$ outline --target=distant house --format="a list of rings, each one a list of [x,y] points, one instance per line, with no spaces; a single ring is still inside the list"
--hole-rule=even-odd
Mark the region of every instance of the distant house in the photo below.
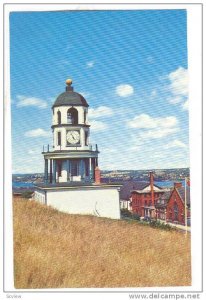
[[[131,192],[134,190],[137,190],[142,189],[148,185],[148,183],[144,182],[139,182],[131,180],[127,180],[129,181],[124,181],[123,184],[120,189],[120,208],[123,209],[127,209],[131,211],[132,211],[132,196]]]
[[[150,173],[150,182],[148,183],[138,182],[137,186],[131,191],[131,195],[132,201],[131,206],[132,204],[132,212],[137,214],[142,217],[147,216],[153,218],[156,216],[155,207],[155,205],[160,196],[164,194],[166,190],[160,187],[155,184],[154,183],[153,173],[151,171]]]
[[[167,191],[159,197],[159,200],[158,198],[155,205],[156,213],[156,218],[162,220],[166,221],[166,216],[167,204],[169,200],[171,193],[171,191]]]
[[[12,196],[13,194],[13,199],[21,199],[22,197],[22,191],[13,191]]]
[[[150,182],[125,181],[120,190],[120,207],[123,209],[127,209],[134,213],[138,214],[141,218],[146,216],[164,221],[185,225],[185,188],[183,187],[181,182],[175,182],[173,189],[164,189],[155,184],[154,183],[153,173],[150,172]],[[190,188],[191,187],[187,186],[186,191],[187,218],[190,219]]]
[[[155,204],[156,212],[156,218],[159,219],[178,224],[185,225],[185,187],[183,187],[181,183],[177,182],[178,183],[174,183],[174,188],[169,192],[164,193],[157,201],[156,206]],[[190,219],[190,188],[188,185],[186,188],[186,201],[187,215],[187,219]]]
[[[34,188],[32,187],[30,188],[13,188],[12,195],[13,195],[13,199],[24,199],[28,198],[27,199],[31,198],[34,192]]]
[[[172,191],[169,199],[167,205],[166,216],[166,220],[169,222],[174,222],[180,224],[185,225],[185,188],[184,186],[183,188],[181,184],[179,185],[175,185],[173,191]],[[188,185],[186,188],[186,200],[187,214],[187,218],[190,218],[190,188]]]

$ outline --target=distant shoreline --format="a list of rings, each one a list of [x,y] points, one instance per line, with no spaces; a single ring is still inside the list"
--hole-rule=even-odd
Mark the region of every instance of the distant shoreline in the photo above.
[[[36,185],[34,183],[28,182],[13,181],[12,182],[12,188],[26,188],[33,187]]]
[[[27,188],[25,189],[33,188],[35,187],[35,183],[29,182],[13,181],[12,184],[12,188],[14,189],[18,189]],[[158,185],[160,187],[164,187],[169,188],[174,186],[174,182],[176,181],[164,180],[166,181],[155,181],[154,184]],[[183,187],[184,185],[184,180],[181,180]],[[133,180],[136,181],[138,180]],[[127,181],[122,181],[125,182]]]

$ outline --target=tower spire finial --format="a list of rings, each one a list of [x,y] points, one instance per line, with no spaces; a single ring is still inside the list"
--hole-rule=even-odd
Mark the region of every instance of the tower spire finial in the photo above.
[[[73,91],[73,87],[71,86],[72,82],[72,79],[67,79],[66,82],[67,86],[66,87],[66,91]]]
[[[72,79],[67,79],[66,82],[66,83],[69,87],[72,83]]]

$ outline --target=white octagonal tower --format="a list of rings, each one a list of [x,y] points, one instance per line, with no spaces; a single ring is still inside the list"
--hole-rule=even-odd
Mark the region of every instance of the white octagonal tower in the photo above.
[[[90,126],[88,123],[88,103],[82,95],[73,91],[72,80],[68,79],[66,82],[66,91],[58,96],[52,107],[53,115],[52,123],[53,139],[53,149],[51,152],[48,146],[47,151],[42,150],[45,162],[45,183],[53,184],[54,183],[79,182],[94,182],[95,173],[95,169],[98,165],[98,150],[97,145],[93,146],[89,144]]]

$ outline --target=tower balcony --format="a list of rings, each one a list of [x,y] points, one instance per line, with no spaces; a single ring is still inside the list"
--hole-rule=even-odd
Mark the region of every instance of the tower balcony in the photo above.
[[[98,144],[89,144],[88,146],[78,147],[68,147],[68,149],[61,149],[61,146],[59,146],[59,149],[55,148],[54,150],[53,146],[48,145],[44,146],[43,147],[43,151],[42,153],[45,159],[76,159],[87,158],[98,157],[99,151],[97,145]]]
[[[54,146],[52,146],[48,144],[49,145],[43,145],[43,149],[42,153],[43,155],[48,154],[62,153],[68,154],[74,152],[87,152],[94,153],[98,154],[99,152],[97,144],[90,144],[83,146],[79,146],[67,147],[67,149],[63,148],[60,144],[54,151]]]

